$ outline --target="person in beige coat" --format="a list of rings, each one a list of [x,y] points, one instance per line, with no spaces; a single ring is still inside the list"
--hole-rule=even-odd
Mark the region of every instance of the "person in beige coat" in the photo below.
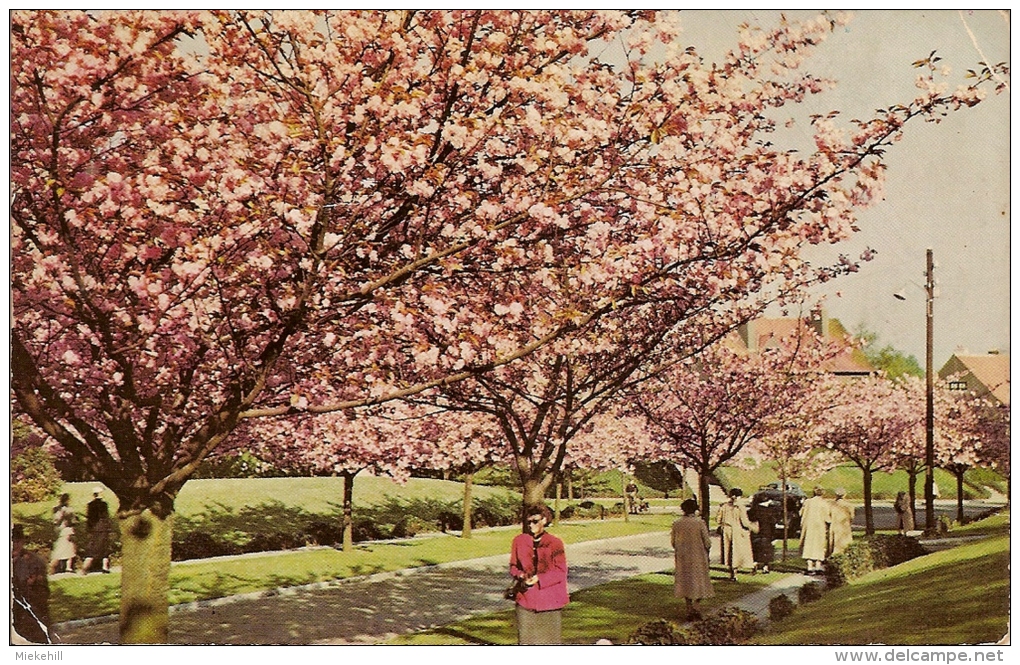
[[[830,554],[841,554],[852,541],[852,522],[854,514],[854,507],[845,500],[846,490],[838,487],[835,491],[835,499],[832,505],[832,519],[830,531]]]
[[[696,620],[701,618],[700,609],[700,600],[714,595],[710,579],[709,556],[711,540],[707,527],[702,519],[697,515],[698,505],[694,499],[686,499],[681,505],[683,516],[672,524],[671,541],[675,553],[674,582],[674,590],[675,596],[684,598],[686,603],[686,620]]]
[[[733,488],[730,492],[730,498],[728,502],[721,504],[717,516],[718,529],[721,537],[721,563],[729,569],[731,580],[736,580],[736,572],[741,569],[750,570],[754,568],[754,562],[751,541],[751,535],[752,523],[748,517],[746,509],[741,500],[743,494],[741,488]]]
[[[816,487],[811,498],[804,501],[801,510],[801,556],[807,561],[807,574],[811,575],[822,574],[824,570],[823,565],[827,555],[829,544],[829,530],[832,520],[832,505],[824,496],[823,488]]]

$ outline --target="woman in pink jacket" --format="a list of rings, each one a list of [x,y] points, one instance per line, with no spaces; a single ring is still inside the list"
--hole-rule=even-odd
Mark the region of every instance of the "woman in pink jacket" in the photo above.
[[[512,543],[510,561],[510,574],[518,583],[518,590],[515,597],[519,644],[561,644],[562,620],[562,609],[569,601],[567,586],[567,565],[563,541],[545,530],[553,518],[550,510],[545,504],[528,507],[525,514],[527,531],[515,537]]]

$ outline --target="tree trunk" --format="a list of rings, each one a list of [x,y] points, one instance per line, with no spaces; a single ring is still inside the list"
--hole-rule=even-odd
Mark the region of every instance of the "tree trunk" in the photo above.
[[[916,494],[916,483],[918,475],[918,471],[915,466],[911,466],[911,468],[907,469],[908,475],[908,491],[911,514],[916,517],[917,513],[915,508]]]
[[[957,467],[953,469],[957,482],[957,524],[964,525],[964,475],[967,467]]]
[[[524,507],[544,504],[545,500],[545,494],[550,483],[548,478],[537,479],[535,478],[529,478],[524,482],[523,493],[523,503]]]
[[[701,509],[702,518],[705,523],[711,530],[710,521],[710,490],[708,476],[708,472],[701,472],[699,475],[699,502]]]
[[[621,473],[620,479],[621,481],[621,487],[623,499],[623,511],[624,521],[629,523],[630,507],[628,504],[628,499],[626,489],[627,481],[626,474]]]
[[[472,490],[473,472],[469,472],[465,474],[464,481],[463,510],[463,523],[461,537],[466,539],[471,538],[472,526]]]
[[[572,479],[572,472],[568,472],[566,476],[567,486],[567,500],[574,500],[574,493]]]
[[[560,520],[560,502],[562,491],[562,479],[557,479],[555,486],[554,516],[554,520],[553,522],[554,526],[559,526]]]
[[[168,601],[172,532],[172,515],[162,520],[148,510],[120,518],[122,553],[120,639],[122,644],[165,644],[168,639]]]
[[[874,525],[872,502],[872,473],[871,469],[862,469],[863,477],[863,485],[864,503],[866,527],[865,532],[867,536],[874,535],[875,530]]]
[[[343,501],[343,511],[342,524],[343,528],[342,545],[342,551],[348,552],[352,550],[353,546],[353,521],[352,517],[353,497],[353,485],[355,473],[344,472],[343,476],[344,480]]]
[[[788,557],[789,523],[789,514],[787,496],[787,479],[786,470],[784,465],[780,474],[782,511],[783,517],[783,531],[782,562],[787,561]]]

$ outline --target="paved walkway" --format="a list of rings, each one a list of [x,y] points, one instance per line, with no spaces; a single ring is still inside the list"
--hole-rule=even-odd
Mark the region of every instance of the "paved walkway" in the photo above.
[[[451,623],[471,616],[510,608],[512,604],[501,597],[501,591],[508,582],[507,567],[508,555],[501,555],[296,587],[278,589],[171,607],[169,642],[178,644],[369,644],[381,642],[398,635]],[[673,568],[673,555],[667,532],[646,534],[567,545],[571,591],[629,577]],[[117,617],[103,618],[65,623],[54,627],[61,642],[69,644],[116,643],[118,634]],[[767,619],[769,600],[777,594],[797,588],[811,577],[790,574],[771,587],[746,595],[737,605]],[[717,561],[718,542],[713,551],[713,561]]]

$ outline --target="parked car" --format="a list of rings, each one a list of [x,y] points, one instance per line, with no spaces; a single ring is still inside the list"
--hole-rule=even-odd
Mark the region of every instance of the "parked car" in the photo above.
[[[777,536],[781,537],[783,530],[782,490],[780,481],[775,481],[762,486],[752,497],[748,508],[751,515],[759,516],[764,515],[774,523]],[[786,490],[787,510],[787,516],[789,524],[788,537],[793,538],[799,538],[801,525],[800,510],[806,495],[799,485],[788,481]]]

